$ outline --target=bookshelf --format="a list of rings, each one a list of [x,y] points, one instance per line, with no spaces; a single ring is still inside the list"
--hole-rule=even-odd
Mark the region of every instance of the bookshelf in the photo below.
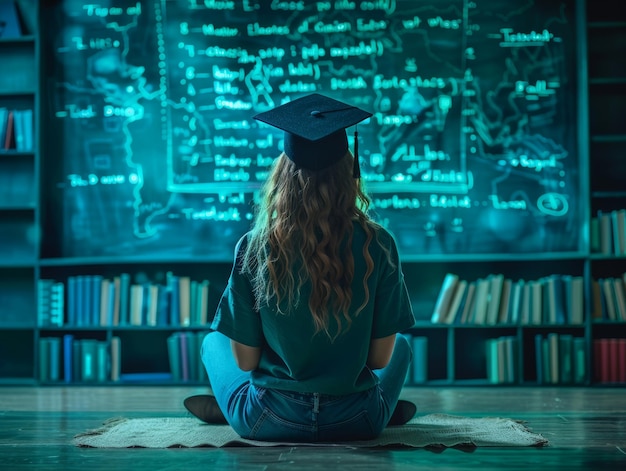
[[[626,126],[621,115],[626,106],[626,65],[623,61],[610,59],[623,56],[626,49],[626,14],[615,7],[589,2],[587,29],[588,60],[590,179],[590,204],[593,227],[597,226],[597,237],[592,237],[592,251],[589,261],[588,275],[592,283],[608,284],[615,279],[622,281],[621,286],[626,286],[626,279],[622,276],[626,269],[626,248],[624,244],[624,210],[626,202]],[[597,305],[592,306],[590,333],[592,356],[593,382],[612,384],[618,369],[622,369],[626,352],[623,343],[626,336],[626,327],[619,314],[619,297],[614,300],[615,310],[605,306],[605,312]]]
[[[37,1],[23,1],[18,3],[4,2],[0,7],[0,12],[4,24],[0,40],[0,60],[3,70],[11,72],[0,74],[0,383],[30,383],[34,382],[36,321],[35,282],[38,275],[37,267],[39,235],[37,230],[38,208],[38,165],[37,112],[39,87],[38,74]]]
[[[402,262],[418,323],[408,332],[417,350],[425,352],[407,380],[408,385],[518,385],[571,384],[592,386],[618,383],[600,378],[602,350],[620,349],[612,339],[626,339],[626,322],[595,315],[593,280],[621,277],[626,270],[626,254],[601,251],[598,212],[608,213],[626,208],[626,129],[621,114],[626,107],[626,67],[620,59],[626,49],[626,18],[617,6],[577,1],[578,78],[578,141],[580,185],[583,201],[581,224],[571,230],[583,234],[578,250],[563,252],[444,255],[429,254],[407,257]],[[129,274],[129,283],[146,287],[150,285],[166,285],[171,274],[207,285],[204,308],[209,318],[215,310],[230,271],[230,253],[222,253],[218,259],[203,255],[193,256],[127,254],[83,256],[59,256],[63,229],[55,218],[55,210],[63,203],[58,196],[44,192],[46,177],[59,178],[59,157],[44,144],[58,138],[51,123],[40,126],[40,107],[51,120],[50,103],[43,105],[41,91],[52,61],[39,52],[43,34],[37,26],[47,14],[48,2],[16,1],[24,34],[18,38],[0,39],[0,62],[9,63],[14,73],[0,77],[0,108],[34,110],[34,146],[31,150],[0,149],[0,384],[200,384],[205,380],[188,354],[187,375],[171,369],[172,353],[181,353],[180,341],[194,352],[207,326],[199,322],[162,321],[150,326],[147,320],[133,323],[130,316],[116,323],[104,314],[101,279],[113,282],[123,274]],[[444,279],[449,272],[470,283],[499,274],[513,282],[544,281],[560,276],[583,278],[583,322],[557,321],[521,322],[508,319],[489,324],[472,322],[434,323],[430,321]],[[584,373],[574,380],[574,372],[554,381],[544,371],[550,363],[550,345],[560,344],[565,352],[573,342],[582,343],[582,357],[576,358]],[[41,303],[58,303],[50,293],[44,294],[43,280],[54,280],[63,289],[61,310],[63,322],[40,318]],[[78,321],[78,304],[84,312],[98,309],[98,316]],[[80,276],[80,303],[68,293]],[[84,277],[101,276],[93,287],[85,289]],[[99,362],[106,365],[106,374],[97,376]],[[50,375],[50,359],[54,357],[56,373]],[[81,349],[90,352],[88,362],[83,359]],[[488,359],[500,356],[501,365]],[[167,346],[179,341],[174,352]],[[80,220],[72,228],[81,232]]]

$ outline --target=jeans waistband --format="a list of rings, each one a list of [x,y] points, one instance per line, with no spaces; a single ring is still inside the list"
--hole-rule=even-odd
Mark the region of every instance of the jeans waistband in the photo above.
[[[271,389],[275,392],[291,398],[298,401],[314,403],[314,402],[321,403],[333,402],[339,400],[341,400],[356,394],[361,394],[366,392],[364,391],[357,392],[345,395],[333,395],[321,393],[313,392],[299,392],[287,390],[277,389]]]

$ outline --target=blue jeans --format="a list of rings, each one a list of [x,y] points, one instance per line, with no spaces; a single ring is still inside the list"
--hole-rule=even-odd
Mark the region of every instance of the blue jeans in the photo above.
[[[395,408],[404,383],[412,355],[408,341],[401,335],[397,335],[394,351],[391,360],[385,368],[374,371],[380,380],[378,385],[366,391],[342,396],[334,396],[315,393],[301,393],[257,387],[250,383],[250,372],[241,371],[236,363],[230,347],[230,339],[219,332],[211,332],[204,338],[201,354],[214,395],[229,424],[243,438],[266,441],[311,442],[327,442],[371,439],[377,437],[387,424]]]

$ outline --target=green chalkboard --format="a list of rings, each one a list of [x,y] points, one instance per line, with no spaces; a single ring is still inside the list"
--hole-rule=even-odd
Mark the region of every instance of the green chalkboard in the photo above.
[[[64,0],[41,7],[47,19],[43,43],[46,123],[45,223],[58,229],[55,236],[44,244],[46,257],[138,256],[230,259],[236,239],[249,228],[255,193],[282,146],[280,133],[251,119],[254,114],[312,92],[325,94],[371,111],[374,116],[359,126],[362,173],[373,201],[373,215],[396,235],[403,256],[419,258],[423,254],[493,254],[579,251],[581,226],[579,158],[576,146],[576,40],[573,1],[488,0],[238,1],[171,1],[107,2],[100,5]]]

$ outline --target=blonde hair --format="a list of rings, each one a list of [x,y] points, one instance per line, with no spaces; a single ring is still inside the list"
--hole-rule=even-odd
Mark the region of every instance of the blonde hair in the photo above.
[[[323,332],[333,341],[351,325],[352,284],[355,264],[352,249],[352,242],[355,220],[362,226],[366,234],[363,255],[366,265],[366,272],[363,279],[365,298],[352,315],[357,316],[368,303],[370,295],[367,282],[374,268],[373,260],[369,252],[369,246],[375,234],[377,225],[367,215],[370,201],[363,188],[361,180],[352,177],[353,155],[348,151],[340,161],[328,168],[315,172],[299,168],[283,153],[275,160],[269,176],[261,191],[261,199],[256,208],[255,219],[243,257],[242,271],[250,275],[258,309],[265,305],[275,308],[278,313],[289,314],[281,306],[298,306],[301,289],[307,281],[311,288],[308,303],[316,333]],[[330,315],[337,322],[336,332],[330,332]]]

